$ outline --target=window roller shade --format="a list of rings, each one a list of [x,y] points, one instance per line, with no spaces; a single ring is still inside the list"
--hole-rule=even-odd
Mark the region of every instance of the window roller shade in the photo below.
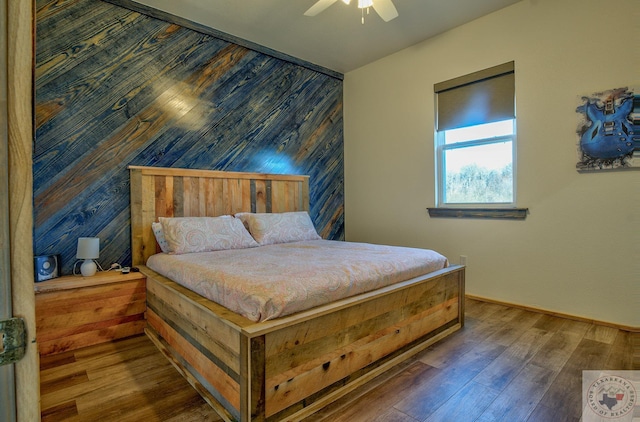
[[[514,61],[434,85],[434,90],[437,94],[437,115],[436,130],[440,131],[515,118],[515,94]]]

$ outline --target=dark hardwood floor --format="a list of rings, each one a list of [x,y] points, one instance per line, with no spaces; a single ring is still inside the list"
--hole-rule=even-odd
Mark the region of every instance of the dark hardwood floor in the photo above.
[[[624,370],[639,369],[637,359],[638,335],[608,327],[554,317],[510,307],[468,299],[466,309],[466,325],[462,330],[434,345],[391,371],[380,376],[310,417],[305,421],[391,421],[395,422],[438,421],[488,421],[533,422],[579,421],[582,407],[582,370]],[[41,359],[41,405],[43,421],[220,421],[216,415],[144,335]]]
[[[141,422],[154,421],[222,421],[213,410],[183,378],[145,335],[102,344],[56,355],[41,358],[41,421]]]

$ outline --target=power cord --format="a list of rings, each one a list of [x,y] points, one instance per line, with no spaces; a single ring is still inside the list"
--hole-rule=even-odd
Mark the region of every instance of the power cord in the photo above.
[[[107,271],[113,271],[111,270],[118,271],[122,271],[122,266],[120,264],[116,263],[112,263],[110,267]]]

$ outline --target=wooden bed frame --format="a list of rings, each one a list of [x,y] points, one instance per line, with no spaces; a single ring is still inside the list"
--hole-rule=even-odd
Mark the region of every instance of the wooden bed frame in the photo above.
[[[275,320],[255,323],[190,291],[144,266],[148,257],[158,249],[150,224],[162,216],[215,216],[240,212],[277,212],[309,210],[308,176],[277,175],[131,166],[131,218],[133,263],[147,276],[147,334],[191,384],[225,420],[256,421],[300,420],[462,327],[464,315],[464,267],[454,266],[397,284]]]

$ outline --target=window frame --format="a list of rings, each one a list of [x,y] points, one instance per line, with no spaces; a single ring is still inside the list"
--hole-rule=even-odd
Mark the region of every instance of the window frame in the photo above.
[[[436,161],[435,165],[436,173],[436,208],[473,208],[496,209],[506,208],[511,209],[516,207],[517,201],[517,122],[515,116],[512,120],[512,133],[509,135],[503,135],[492,137],[475,139],[447,144],[445,142],[445,134],[446,130],[440,131],[435,130],[435,153]],[[512,169],[512,202],[447,202],[445,193],[446,173],[445,155],[447,151],[472,147],[483,146],[501,143],[507,141],[511,141]]]

